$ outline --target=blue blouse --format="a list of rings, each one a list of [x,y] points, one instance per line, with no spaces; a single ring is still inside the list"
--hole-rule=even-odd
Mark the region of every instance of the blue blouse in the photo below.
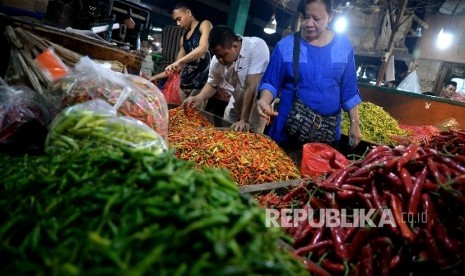
[[[357,84],[355,65],[352,45],[346,36],[339,34],[335,34],[334,38],[328,45],[321,47],[311,45],[301,38],[300,45],[298,95],[305,104],[318,114],[323,116],[338,114],[337,140],[340,139],[341,108],[346,112],[361,103],[361,99]],[[278,143],[287,142],[285,123],[294,99],[294,77],[292,64],[294,35],[289,35],[278,42],[271,56],[270,61],[259,86],[258,91],[265,89],[271,91],[274,97],[280,97],[278,114],[270,128],[268,135]]]

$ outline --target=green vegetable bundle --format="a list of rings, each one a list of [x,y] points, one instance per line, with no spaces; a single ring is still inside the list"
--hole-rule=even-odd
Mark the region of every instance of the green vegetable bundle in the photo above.
[[[170,151],[157,156],[146,151],[122,150],[101,150],[85,148],[79,151],[70,151],[47,156],[17,158],[0,156],[4,165],[0,167],[0,219],[0,258],[3,264],[0,268],[0,275],[219,275],[306,275],[306,270],[298,260],[287,252],[277,247],[277,240],[284,236],[278,228],[266,228],[264,211],[249,197],[240,194],[236,185],[226,171],[209,169],[202,172],[195,170],[192,163],[176,159]]]
[[[87,146],[98,147],[118,148],[124,146],[135,149],[149,150],[154,153],[158,154],[168,149],[166,143],[160,135],[145,124],[133,118],[124,116],[117,116],[115,111],[112,106],[102,100],[98,99],[69,107],[63,110],[54,120],[46,140],[46,151],[77,150]]]
[[[394,137],[407,137],[408,133],[400,128],[397,121],[390,114],[383,110],[383,108],[370,102],[362,102],[358,107],[360,122],[360,126],[362,134],[362,140],[375,144],[388,145],[396,145],[397,143]],[[346,112],[342,112],[342,119],[341,130],[343,134],[347,135],[349,130],[350,120]]]

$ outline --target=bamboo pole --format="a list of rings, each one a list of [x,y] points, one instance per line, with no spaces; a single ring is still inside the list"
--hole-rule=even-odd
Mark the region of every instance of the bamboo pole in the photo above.
[[[382,63],[377,77],[376,86],[380,86],[381,81],[384,79],[384,75],[386,71],[387,62],[388,62],[394,48],[394,39],[397,32],[399,28],[401,19],[405,12],[408,1],[409,0],[403,0],[401,9],[399,13],[393,26],[388,45],[388,49],[387,51],[382,58]]]

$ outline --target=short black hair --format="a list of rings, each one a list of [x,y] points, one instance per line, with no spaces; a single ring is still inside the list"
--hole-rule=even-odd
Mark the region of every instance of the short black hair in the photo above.
[[[232,46],[233,42],[235,42],[239,41],[239,38],[237,34],[235,34],[233,30],[228,27],[224,25],[215,25],[210,32],[209,37],[209,45],[210,49],[213,49],[217,47],[217,46],[221,46],[223,48],[229,48]]]
[[[301,15],[305,15],[305,9],[306,5],[307,5],[314,2],[321,2],[325,4],[327,13],[331,15],[333,12],[333,4],[332,0],[301,0],[298,6],[297,10]]]
[[[185,1],[186,0],[182,1],[175,1],[171,9],[171,11],[174,11],[176,9],[187,9],[191,10],[192,14],[195,14],[193,10],[193,6],[190,1]]]
[[[447,81],[444,85],[445,87],[449,85],[451,85],[457,88],[457,82],[453,81]]]

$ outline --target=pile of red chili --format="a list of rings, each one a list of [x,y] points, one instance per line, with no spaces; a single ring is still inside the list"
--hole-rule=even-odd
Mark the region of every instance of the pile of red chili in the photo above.
[[[456,154],[460,155],[465,156],[465,130],[454,130],[442,131],[437,135],[424,144],[430,147],[434,148],[440,151],[451,154]]]
[[[382,146],[373,147],[365,157],[348,167],[334,171],[324,180],[303,181],[300,185],[283,195],[272,193],[256,197],[263,205],[280,210],[284,208],[310,210],[339,210],[341,215],[345,209],[347,215],[344,219],[354,225],[347,227],[340,226],[330,227],[325,224],[319,228],[305,220],[284,229],[293,237],[294,253],[307,259],[306,263],[310,271],[319,275],[396,275],[422,274],[433,275],[462,275],[465,270],[465,183],[465,156],[440,153],[434,149],[413,144],[409,146],[397,146],[393,148]],[[350,216],[354,210],[365,210],[376,227],[359,225],[361,216]],[[390,212],[395,223],[377,227],[385,212]],[[312,222],[317,222],[323,219],[316,211]]]
[[[225,168],[230,171],[235,181],[240,185],[248,185],[272,182],[277,181],[284,181],[301,178],[299,170],[293,162],[275,142],[263,135],[249,132],[238,132],[226,130],[220,130],[208,127],[212,125],[197,111],[189,109],[185,111],[179,108],[169,110],[169,134],[168,138],[171,148],[174,148],[176,156],[181,159],[194,161],[200,168],[204,166],[216,168]]]

